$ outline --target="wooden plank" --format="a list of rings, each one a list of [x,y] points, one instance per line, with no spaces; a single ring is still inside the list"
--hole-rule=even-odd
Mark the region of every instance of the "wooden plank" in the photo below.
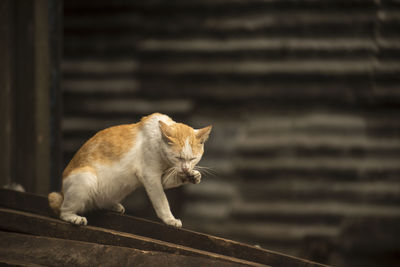
[[[235,265],[248,266],[266,266],[266,265],[255,263],[213,253],[207,252],[162,241],[127,233],[91,226],[78,227],[60,220],[30,213],[0,208],[0,228],[6,231],[16,232],[42,236],[95,243],[100,244],[139,249],[149,251],[156,251],[189,256],[202,257],[207,259],[224,261]]]
[[[184,229],[177,229],[168,227],[163,224],[135,217],[108,212],[98,212],[87,215],[89,225],[101,227],[164,241],[214,253],[274,266],[302,266],[306,267],[317,266],[325,266],[320,264],[252,246],[229,240]],[[43,215],[55,217],[55,216],[48,206],[47,199],[38,195],[18,192],[4,189],[0,189],[0,206],[8,208],[21,210]]]
[[[32,263],[28,263],[23,261],[19,259],[20,260],[15,260],[1,259],[0,257],[0,266],[4,266],[21,267],[41,267],[44,265],[40,265]]]
[[[0,261],[6,261],[22,266],[27,266],[35,264],[46,266],[122,266],[219,266],[240,266],[240,265],[229,263],[222,261],[190,256],[179,255],[152,251],[144,251],[131,248],[127,248],[76,241],[15,233],[5,232],[0,232],[0,238],[2,245],[0,248]]]

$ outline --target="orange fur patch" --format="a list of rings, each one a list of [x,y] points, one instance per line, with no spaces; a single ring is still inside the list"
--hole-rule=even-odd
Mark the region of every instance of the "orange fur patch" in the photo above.
[[[140,124],[129,124],[127,125],[121,125],[108,128],[98,132],[98,133],[91,138],[79,149],[63,172],[63,179],[64,179],[74,172],[83,171],[95,172],[91,165],[94,163],[110,164],[114,161],[119,159],[126,153],[127,153],[134,143]]]
[[[161,129],[163,133],[173,144],[173,148],[178,152],[182,150],[185,145],[187,139],[191,147],[194,154],[197,155],[203,153],[203,148],[202,144],[208,137],[208,135],[211,130],[211,126],[202,129],[196,134],[193,128],[187,125],[180,123],[175,123],[175,124],[168,126],[165,124],[161,124]]]

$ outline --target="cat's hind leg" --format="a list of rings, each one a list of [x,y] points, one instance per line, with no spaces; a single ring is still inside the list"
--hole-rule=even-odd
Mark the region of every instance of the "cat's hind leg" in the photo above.
[[[80,216],[76,214],[72,213],[62,213],[61,215],[60,213],[60,218],[65,221],[73,224],[80,225],[87,225],[87,221],[86,217]]]
[[[74,224],[81,225],[87,225],[87,219],[82,216],[77,215],[83,213],[91,208],[93,201],[92,194],[95,190],[97,176],[92,172],[85,171],[81,172],[77,171],[65,178],[63,182],[63,186],[64,200],[61,206],[60,213],[60,219]]]
[[[117,203],[113,205],[108,208],[109,210],[119,213],[123,214],[125,213],[125,209],[123,205],[119,203]]]

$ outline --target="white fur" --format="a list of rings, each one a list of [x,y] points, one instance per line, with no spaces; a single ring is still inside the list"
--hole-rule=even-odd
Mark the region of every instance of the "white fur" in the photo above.
[[[185,144],[181,151],[183,158],[187,159],[191,159],[193,157],[193,153],[191,145],[189,143],[189,139],[188,137],[185,141]]]
[[[98,164],[94,166],[97,175],[87,172],[83,172],[73,173],[64,179],[63,186],[64,200],[62,204],[60,218],[67,221],[77,224],[87,224],[86,218],[76,215],[84,213],[89,210],[105,208],[121,212],[125,210],[119,202],[138,187],[143,185],[148,195],[159,218],[167,224],[180,228],[182,224],[180,220],[175,219],[170,210],[169,204],[163,189],[175,187],[179,186],[185,183],[181,176],[180,168],[184,166],[188,167],[192,173],[200,179],[200,172],[192,170],[194,166],[200,159],[202,155],[197,155],[196,159],[189,166],[183,165],[179,166],[179,162],[169,155],[168,147],[162,139],[159,124],[160,120],[169,125],[175,122],[166,115],[159,114],[151,117],[146,121],[136,137],[134,145],[124,157],[112,165],[106,165]],[[187,158],[194,158],[193,153],[188,141],[181,153]]]

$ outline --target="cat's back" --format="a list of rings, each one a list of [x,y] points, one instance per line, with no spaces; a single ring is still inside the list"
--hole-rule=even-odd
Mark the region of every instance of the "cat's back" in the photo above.
[[[172,119],[166,115],[159,113],[153,113],[153,114],[143,117],[140,122],[132,124],[127,124],[110,127],[100,131],[97,133],[85,143],[81,147],[74,156],[62,174],[64,179],[73,172],[84,169],[88,171],[96,172],[94,166],[110,166],[122,159],[126,155],[135,147],[142,145],[146,141],[151,142],[146,144],[149,148],[152,146],[157,146],[157,142],[160,138],[159,121],[162,121],[168,124],[175,123]]]
[[[84,168],[88,169],[93,168],[94,164],[108,165],[112,164],[120,159],[134,146],[141,127],[141,123],[137,123],[133,124],[128,124],[113,126],[97,132],[94,136],[84,143],[74,156],[66,168],[63,173],[63,178],[65,178],[74,171]]]
[[[141,119],[140,124],[144,131],[155,132],[160,133],[159,126],[159,121],[161,121],[169,125],[169,124],[176,123],[170,117],[164,114],[158,113],[153,113],[153,114],[146,116]]]

